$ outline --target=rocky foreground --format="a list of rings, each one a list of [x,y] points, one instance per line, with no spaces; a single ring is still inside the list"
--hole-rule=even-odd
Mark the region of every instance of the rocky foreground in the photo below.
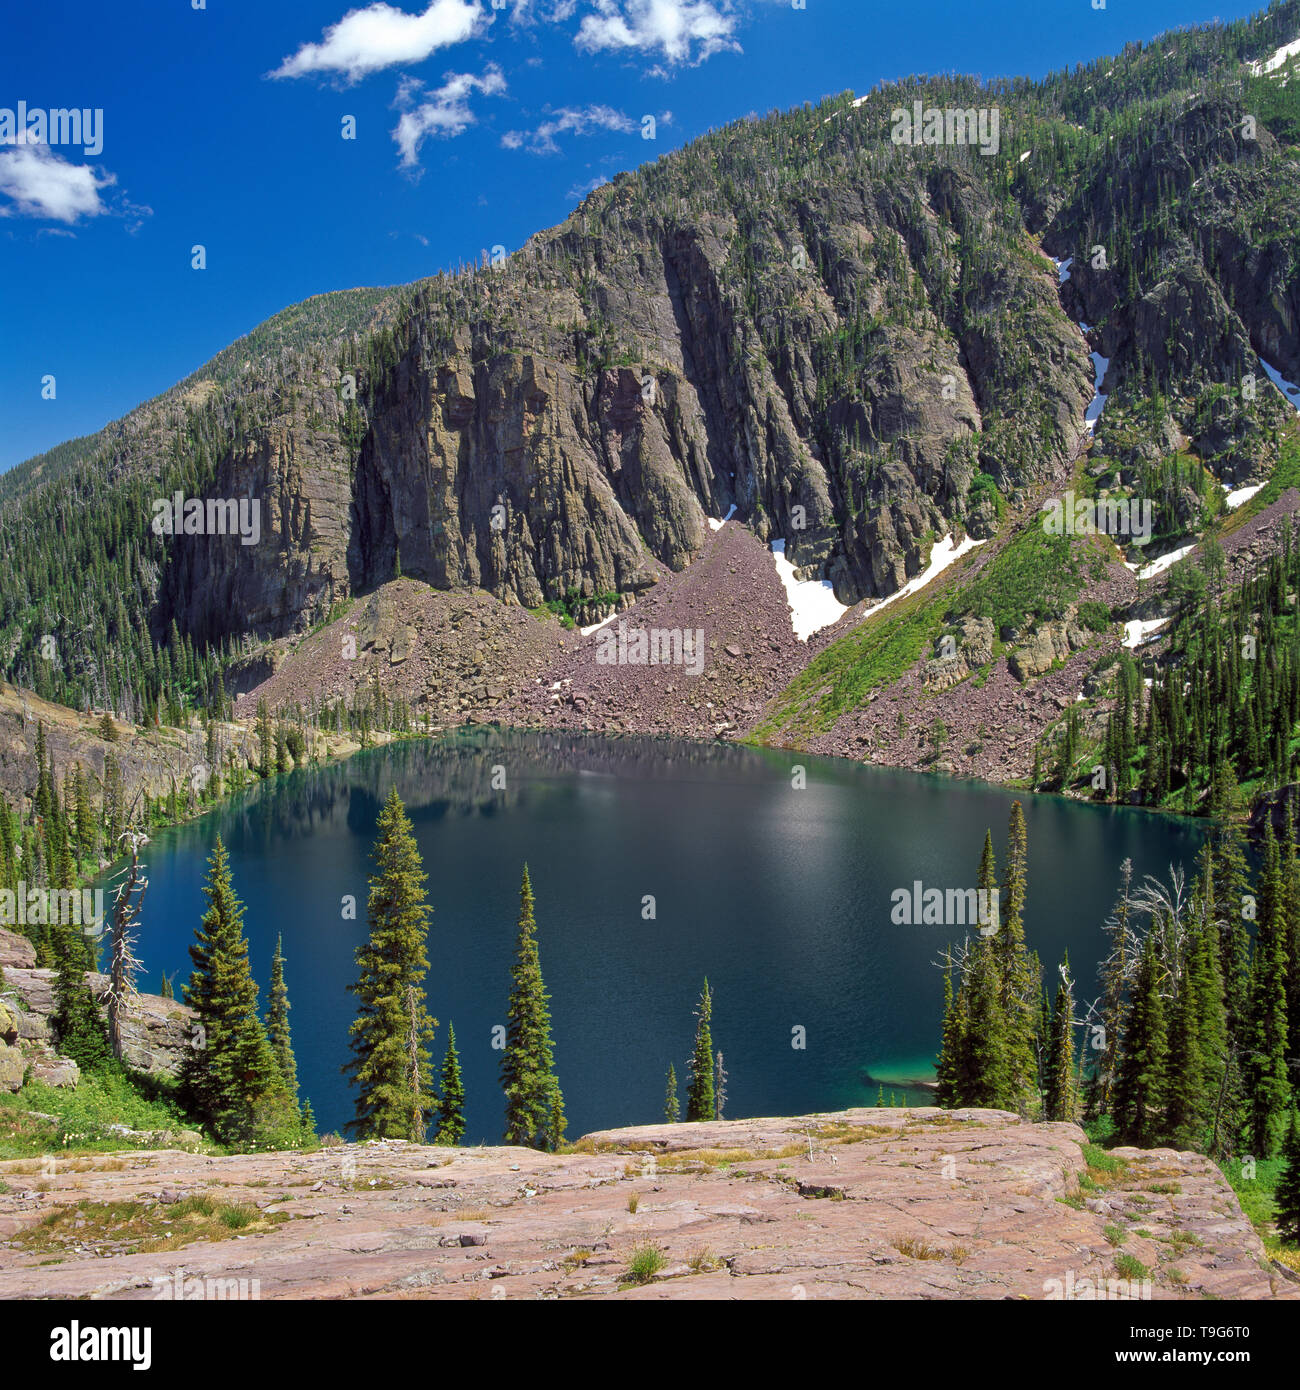
[[[1300,1284],[1273,1265],[1219,1170],[1202,1156],[1165,1150],[1115,1150],[1105,1169],[1088,1167],[1083,1133],[1072,1124],[1032,1124],[998,1110],[866,1109],[795,1118],[652,1126],[591,1133],[563,1156],[512,1148],[449,1149],[389,1141],[295,1153],[211,1157],[174,1151],[146,1151],[0,1163],[0,1297],[149,1299],[168,1289],[199,1297],[197,1280],[242,1280],[246,1298],[573,1298],[698,1299],[961,1298],[1148,1297],[1156,1299],[1300,1299]]]

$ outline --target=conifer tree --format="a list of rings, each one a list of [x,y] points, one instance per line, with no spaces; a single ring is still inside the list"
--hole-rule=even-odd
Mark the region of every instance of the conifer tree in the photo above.
[[[1286,1244],[1300,1245],[1300,1119],[1293,1107],[1283,1150],[1284,1163],[1275,1192],[1276,1223],[1279,1235]]]
[[[347,1127],[360,1138],[394,1137],[421,1143],[425,1138],[423,1118],[435,1108],[430,1050],[436,1025],[425,1005],[424,984],[428,969],[427,942],[430,909],[425,888],[426,875],[403,803],[393,788],[378,818],[374,857],[375,873],[369,878],[368,939],[357,951],[358,981],[348,987],[358,998],[358,1016],[350,1028],[353,1058],[344,1069],[358,1089],[354,1118]]]
[[[1048,1045],[1045,1069],[1044,1100],[1044,1117],[1050,1121],[1072,1121],[1076,1119],[1077,1105],[1077,1077],[1073,1043],[1074,1001],[1067,954],[1064,961],[1052,1015],[1051,1034]]]
[[[290,1004],[284,977],[284,960],[282,948],[282,935],[278,935],[272,963],[267,1021],[268,1037],[288,1093],[296,1104],[298,1091],[296,1061],[292,1050],[289,1017]]]
[[[1266,825],[1264,855],[1258,894],[1258,921],[1251,982],[1251,1046],[1246,1055],[1245,1073],[1250,1110],[1250,1141],[1254,1155],[1268,1158],[1273,1152],[1289,1097],[1286,1051],[1288,1036],[1286,1009],[1286,949],[1288,912],[1285,901],[1285,881],[1279,847],[1270,825]]]
[[[465,1132],[464,1108],[465,1096],[462,1071],[455,1043],[454,1027],[448,1023],[448,1042],[440,1077],[440,1096],[438,1102],[438,1115],[435,1144],[454,1146],[460,1144]]]
[[[680,1118],[680,1106],[678,1092],[678,1080],[674,1065],[670,1062],[667,1075],[664,1111],[664,1118],[666,1123],[677,1123]]]
[[[194,965],[185,1000],[196,1012],[200,1046],[187,1047],[180,1071],[182,1095],[224,1145],[243,1144],[286,1124],[292,1107],[258,1010],[258,991],[249,967],[248,946],[242,928],[243,907],[234,891],[226,848],[219,836],[209,859],[209,875],[204,889],[208,905],[189,951]]]
[[[695,1015],[697,1020],[696,1036],[689,1068],[686,1116],[687,1121],[713,1121],[716,1117],[715,1074],[711,1030],[712,997],[706,976]]]
[[[936,1102],[942,1108],[955,1108],[961,1104],[959,1081],[961,1060],[965,1044],[964,1017],[959,1008],[959,1001],[954,995],[950,961],[944,973],[944,993],[942,1039],[936,1067]],[[876,1104],[883,1105],[883,1088]]]
[[[1113,1114],[1116,1132],[1123,1142],[1147,1148],[1155,1144],[1163,1123],[1167,1084],[1167,1040],[1165,1007],[1159,989],[1159,963],[1156,950],[1156,933],[1152,930],[1146,934],[1137,975],[1133,988],[1114,1091]]]
[[[961,987],[966,995],[965,1042],[958,1080],[959,1105],[1019,1109],[1022,1099],[1014,1081],[1009,1055],[1008,1022],[1002,999],[1000,959],[994,938],[980,937],[969,945]],[[996,866],[990,831],[986,835],[976,885],[982,893],[996,894]]]
[[[727,1096],[727,1088],[728,1074],[725,1068],[722,1051],[719,1050],[716,1055],[715,1078],[715,1115],[718,1120],[724,1119],[724,1113]]]
[[[1011,805],[1006,883],[1007,907],[991,939],[996,943],[1000,981],[1000,1001],[1006,1024],[1008,1078],[1015,1109],[1024,1112],[1037,1089],[1036,1010],[1041,987],[1039,970],[1026,948],[1023,913],[1027,890],[1027,830],[1021,802],[1017,800]]]
[[[60,1053],[74,1061],[83,1072],[93,1071],[107,1064],[112,1058],[105,1027],[89,985],[79,951],[66,946],[56,951],[59,966],[54,988],[55,1010],[51,1022],[58,1037]]]
[[[507,1018],[506,1046],[502,1064],[501,1079],[506,1099],[505,1142],[554,1151],[563,1141],[565,1127],[562,1095],[555,1069],[549,1005],[541,970],[536,933],[535,902],[527,864],[521,882],[517,946]]]

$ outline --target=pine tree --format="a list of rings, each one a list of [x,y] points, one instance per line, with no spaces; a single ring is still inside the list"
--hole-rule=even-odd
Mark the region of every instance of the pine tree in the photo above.
[[[430,909],[425,889],[426,875],[403,803],[393,788],[378,818],[374,857],[375,871],[369,880],[368,939],[357,951],[358,981],[348,987],[358,998],[358,1016],[350,1028],[353,1059],[343,1068],[358,1089],[354,1119],[346,1126],[360,1138],[394,1137],[422,1143],[425,1136],[422,1119],[435,1108],[430,1054],[436,1021],[430,1017],[424,999],[424,982],[428,971],[427,942]]]
[[[1012,1076],[1007,1015],[1002,1002],[1002,984],[999,954],[994,939],[981,936],[969,946],[963,973],[962,990],[966,997],[965,1043],[957,1084],[960,1105],[1018,1110],[1022,1099]],[[986,836],[976,883],[980,893],[996,894],[996,867],[990,831]]]
[[[1142,1147],[1152,1147],[1163,1123],[1167,1084],[1167,1041],[1165,1008],[1159,989],[1159,964],[1154,931],[1148,931],[1132,993],[1125,1034],[1122,1042],[1112,1110],[1116,1132],[1122,1141]]]
[[[666,1123],[677,1123],[680,1118],[680,1106],[678,1092],[678,1080],[674,1065],[670,1062],[667,1075],[664,1111],[664,1118]]]
[[[724,1113],[727,1096],[727,1088],[728,1074],[725,1068],[722,1051],[719,1050],[716,1055],[715,1078],[715,1115],[718,1120],[724,1119]]]
[[[258,991],[249,967],[248,946],[242,927],[243,908],[234,891],[226,848],[219,836],[209,860],[209,875],[204,889],[208,904],[189,952],[195,967],[186,990],[186,1002],[195,1010],[201,1046],[186,1048],[180,1075],[183,1096],[224,1145],[244,1144],[285,1125],[293,1109],[258,1011]]]
[[[1278,1128],[1288,1102],[1286,988],[1288,912],[1285,900],[1285,882],[1278,843],[1269,824],[1265,832],[1264,859],[1258,893],[1258,921],[1252,973],[1250,1009],[1251,1047],[1246,1056],[1245,1074],[1250,1105],[1250,1141],[1256,1157],[1270,1157],[1276,1144]]]
[[[1052,1015],[1051,1032],[1046,1057],[1044,1091],[1044,1117],[1050,1121],[1075,1121],[1077,1112],[1077,1076],[1073,1044],[1074,1002],[1067,955],[1064,961]]]
[[[289,1019],[290,1004],[284,977],[284,959],[282,949],[282,936],[278,936],[272,963],[267,1021],[268,1037],[288,1093],[296,1103],[298,1091],[296,1062],[292,1048]]]
[[[548,998],[543,981],[536,935],[535,902],[527,864],[521,882],[517,946],[507,1018],[506,1046],[502,1064],[501,1079],[506,1099],[505,1142],[554,1151],[562,1143],[565,1128],[562,1095],[555,1069]]]
[[[711,1031],[712,998],[706,977],[696,1012],[697,1025],[695,1041],[689,1068],[686,1119],[690,1121],[713,1121],[716,1117],[715,1073]]]
[[[953,991],[951,964],[944,971],[943,1019],[941,1047],[936,1066],[936,1102],[942,1108],[955,1108],[961,1104],[959,1081],[962,1054],[966,1045],[964,1020]],[[883,1088],[876,1104],[883,1105]]]
[[[1284,1162],[1275,1193],[1276,1224],[1278,1232],[1283,1241],[1291,1245],[1300,1245],[1300,1121],[1293,1107],[1283,1151]]]
[[[461,1066],[455,1044],[454,1026],[448,1024],[448,1042],[440,1077],[440,1093],[435,1144],[453,1146],[460,1144],[465,1132],[464,1108],[465,1096]]]
[[[66,946],[57,952],[59,962],[54,991],[55,1009],[51,1021],[59,1042],[59,1052],[74,1061],[83,1072],[93,1071],[107,1064],[113,1058],[105,1027],[89,985],[79,952]]]
[[[1021,802],[1015,800],[1010,813],[1008,859],[1006,880],[1007,908],[991,939],[996,943],[1000,981],[1000,1002],[1006,1021],[1006,1061],[1013,1108],[1024,1113],[1037,1089],[1038,1071],[1035,1041],[1037,999],[1041,990],[1040,973],[1026,949],[1023,915],[1027,889],[1027,830]]]

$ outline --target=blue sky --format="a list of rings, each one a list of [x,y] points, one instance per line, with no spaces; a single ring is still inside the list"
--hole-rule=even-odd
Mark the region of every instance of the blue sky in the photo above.
[[[851,0],[404,0],[349,8],[345,0],[137,0],[129,7],[77,0],[10,6],[0,64],[0,110],[102,109],[102,146],[0,146],[0,468],[107,423],[183,377],[284,305],[328,289],[403,283],[473,258],[484,247],[516,248],[530,233],[559,221],[593,184],[733,119],[922,71],[1037,76],[1178,26],[1251,13],[1261,5],[1218,0],[1111,0],[1100,10],[1089,0],[990,0],[900,5]],[[190,268],[193,245],[205,246],[207,269]],[[45,376],[55,377],[55,399],[41,398]],[[655,140],[642,138],[644,117],[655,117]],[[343,139],[344,118],[355,118],[356,139]]]

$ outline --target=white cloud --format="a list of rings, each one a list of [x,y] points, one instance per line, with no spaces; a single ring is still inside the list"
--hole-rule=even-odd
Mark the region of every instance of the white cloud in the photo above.
[[[592,105],[581,109],[562,108],[531,132],[511,131],[502,137],[502,145],[509,149],[527,148],[536,154],[552,154],[560,152],[555,136],[569,133],[584,135],[596,130],[609,130],[625,133],[638,129],[636,123],[624,113],[605,105]]]
[[[568,201],[580,202],[596,189],[606,185],[610,182],[605,176],[599,176],[586,183],[576,185],[568,190],[565,196]]]
[[[73,165],[52,151],[48,145],[25,143],[0,152],[0,194],[12,200],[12,206],[0,207],[0,216],[28,216],[72,224],[82,217],[99,216],[108,210],[100,199],[99,190],[115,184],[115,176],[106,173],[99,175],[88,165]]]
[[[597,13],[584,16],[574,44],[587,51],[630,50],[661,54],[670,64],[698,63],[723,50],[741,51],[734,34],[738,21],[730,0],[622,0],[593,0]]]
[[[342,72],[352,81],[391,66],[421,62],[438,49],[462,42],[473,36],[488,20],[476,0],[432,0],[420,14],[409,14],[385,2],[350,11],[339,21],[325,30],[320,43],[306,43],[270,75],[279,78],[298,77],[317,72]]]
[[[506,91],[506,82],[500,68],[490,64],[481,77],[470,74],[448,74],[442,87],[422,97],[420,83],[411,79],[404,80],[399,87],[396,105],[407,107],[391,135],[401,151],[401,165],[408,167],[418,164],[420,145],[430,136],[449,138],[459,135],[477,120],[469,106],[469,97],[476,91],[486,95],[500,95]]]

